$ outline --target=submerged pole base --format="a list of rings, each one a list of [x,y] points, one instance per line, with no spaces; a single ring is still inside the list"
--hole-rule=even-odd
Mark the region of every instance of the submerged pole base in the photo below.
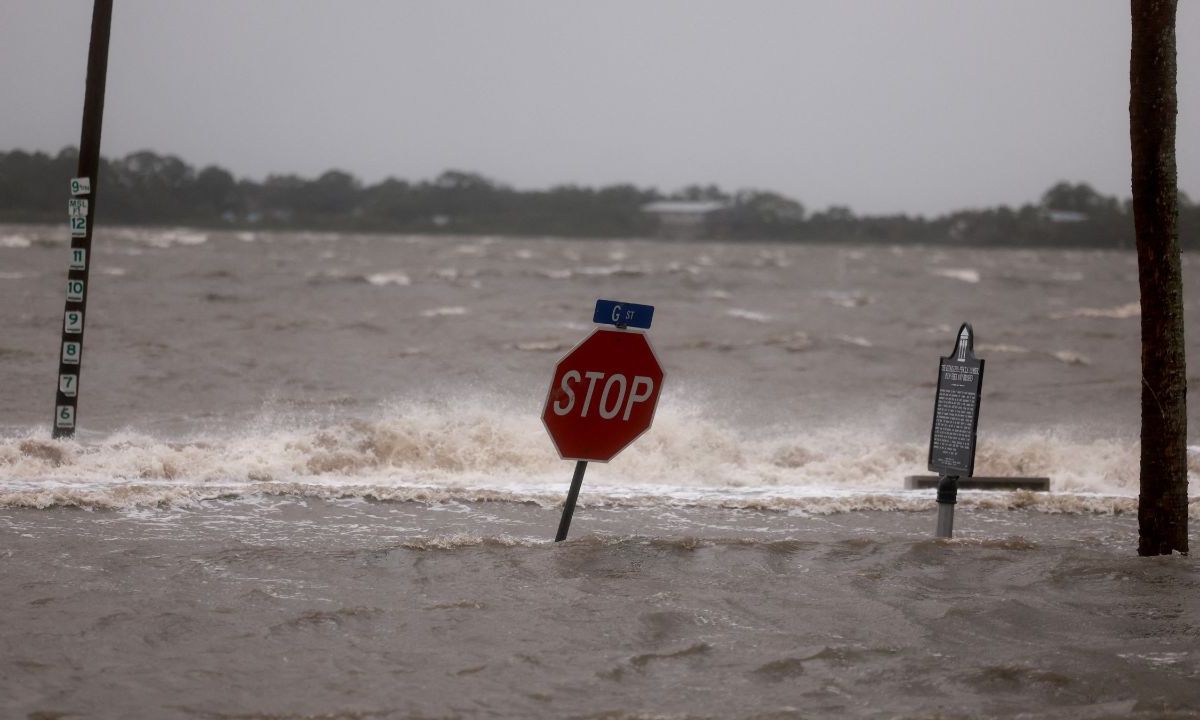
[[[937,492],[938,514],[935,538],[953,538],[954,513],[957,500],[958,476],[942,476],[939,481]]]
[[[580,459],[576,464],[571,484],[563,510],[556,536],[555,542],[564,541],[567,537],[584,475],[588,462]]]

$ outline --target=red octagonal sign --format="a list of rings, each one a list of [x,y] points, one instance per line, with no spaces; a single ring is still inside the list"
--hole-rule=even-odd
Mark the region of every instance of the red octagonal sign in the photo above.
[[[659,397],[664,373],[645,335],[616,329],[598,328],[559,361],[543,408],[542,419],[561,457],[565,459],[607,462],[650,427]]]

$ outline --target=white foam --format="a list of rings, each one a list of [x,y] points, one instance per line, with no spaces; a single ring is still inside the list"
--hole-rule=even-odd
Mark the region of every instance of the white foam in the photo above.
[[[873,301],[872,297],[864,292],[855,290],[849,291],[831,291],[817,292],[818,296],[833,305],[845,308],[855,308],[864,306],[869,304]]]
[[[1141,310],[1139,301],[1108,308],[1079,308],[1067,313],[1056,313],[1049,316],[1053,319],[1080,318],[1096,318],[1125,319],[1141,317]]]
[[[1080,366],[1086,366],[1091,364],[1091,360],[1085,356],[1077,352],[1068,350],[1060,350],[1049,353],[1052,357],[1067,365]]]
[[[390,272],[375,273],[366,276],[367,281],[371,284],[377,286],[397,285],[398,286],[407,286],[411,284],[411,280],[407,274],[399,271],[392,271]]]
[[[609,266],[583,266],[574,271],[575,275],[588,276],[606,277],[613,276],[638,276],[647,274],[646,270],[641,268],[621,265],[613,265]]]
[[[1029,349],[1021,346],[1008,344],[980,344],[974,349],[978,353],[996,352],[1001,353],[1023,354],[1030,353]]]
[[[422,317],[428,318],[454,316],[462,316],[468,313],[467,308],[460,306],[447,306],[443,307],[432,308],[424,310],[419,313]]]
[[[297,426],[264,420],[252,426],[173,440],[127,430],[87,443],[50,439],[43,429],[0,439],[0,505],[39,507],[58,505],[121,507],[190,503],[229,496],[288,495],[320,497],[359,497],[426,502],[505,500],[553,505],[560,502],[567,465],[557,457],[535,411],[496,399],[398,406],[372,420],[340,420]],[[610,464],[589,471],[586,504],[740,507],[819,513],[863,509],[928,509],[929,494],[899,490],[904,475],[924,473],[927,448],[918,437],[906,442],[888,441],[882,429],[783,427],[770,431],[741,432],[721,423],[709,409],[688,406],[677,397],[665,399],[652,429]],[[1027,435],[981,438],[975,471],[981,475],[1051,476],[1053,493],[968,494],[966,501],[989,507],[1031,507],[1053,512],[1130,512],[1137,494],[1138,443],[1115,439],[1074,440],[1060,435]],[[1190,472],[1200,471],[1200,453],[1189,457]]]
[[[732,308],[725,311],[726,316],[762,323],[767,323],[772,321],[773,317],[766,313],[746,309],[736,308]]]
[[[934,275],[973,284],[980,282],[980,275],[977,270],[969,268],[933,268],[928,271]]]
[[[182,229],[147,231],[134,232],[131,239],[135,242],[156,248],[168,248],[174,246],[193,246],[208,242],[208,236],[203,233]]]
[[[28,248],[32,245],[32,241],[28,238],[19,234],[7,234],[5,235],[0,235],[0,248],[19,249]]]
[[[873,343],[867,338],[859,336],[842,335],[838,335],[834,338],[845,343],[859,347],[868,348],[873,347]]]

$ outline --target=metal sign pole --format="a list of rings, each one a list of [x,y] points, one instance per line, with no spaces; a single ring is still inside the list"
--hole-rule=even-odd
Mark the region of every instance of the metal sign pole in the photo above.
[[[567,537],[588,462],[580,459],[576,464],[570,488],[563,510],[556,536],[555,542],[564,541]]]
[[[935,536],[939,538],[949,538],[953,537],[954,512],[956,503],[959,477],[942,475],[939,480],[937,491],[938,514],[936,531]]]
[[[73,437],[76,427],[83,338],[99,172],[101,129],[103,112],[113,0],[95,0],[88,57],[85,93],[77,176],[70,182],[71,196],[68,206],[71,231],[71,248],[60,350],[58,380],[52,436],[56,438]]]

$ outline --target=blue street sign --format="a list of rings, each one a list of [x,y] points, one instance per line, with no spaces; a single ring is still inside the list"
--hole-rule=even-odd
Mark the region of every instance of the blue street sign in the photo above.
[[[653,306],[599,299],[596,303],[593,323],[608,324],[646,329],[650,328],[653,317],[654,310]]]

